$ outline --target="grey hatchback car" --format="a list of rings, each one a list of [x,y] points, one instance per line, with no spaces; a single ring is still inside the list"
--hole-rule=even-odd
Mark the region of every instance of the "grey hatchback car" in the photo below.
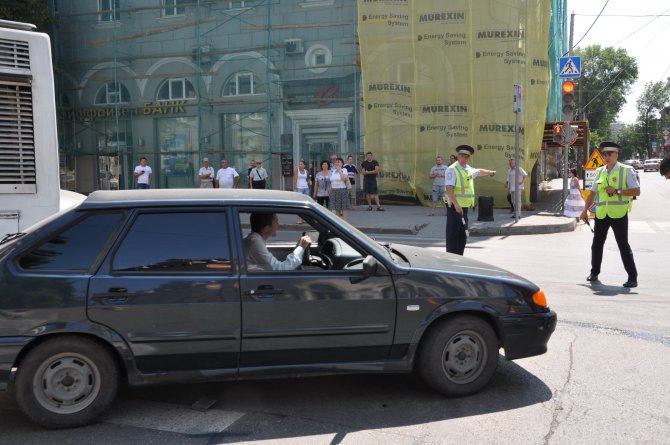
[[[501,347],[507,360],[543,354],[557,322],[557,315],[548,308],[544,294],[535,284],[502,269],[455,255],[410,246],[379,244],[302,194],[262,190],[193,190],[94,191],[84,202],[20,234],[9,235],[0,242],[0,390],[13,392],[21,410],[33,421],[50,428],[74,427],[92,422],[113,403],[119,385],[140,385],[278,376],[374,372],[418,372],[432,388],[446,396],[465,396],[483,388],[495,372]],[[293,263],[277,269],[251,264],[246,241],[254,214],[272,214],[273,236],[262,236],[268,251],[280,261],[293,254]],[[296,249],[296,241],[307,233],[312,241],[303,249]]]

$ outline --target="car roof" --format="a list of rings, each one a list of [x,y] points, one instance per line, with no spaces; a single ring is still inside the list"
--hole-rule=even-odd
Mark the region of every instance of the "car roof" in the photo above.
[[[94,191],[81,204],[78,209],[134,207],[151,205],[170,206],[197,205],[207,204],[212,205],[230,204],[243,205],[266,204],[287,205],[296,205],[303,206],[314,202],[308,196],[295,192],[268,190],[238,189],[139,189],[135,190],[109,191]]]

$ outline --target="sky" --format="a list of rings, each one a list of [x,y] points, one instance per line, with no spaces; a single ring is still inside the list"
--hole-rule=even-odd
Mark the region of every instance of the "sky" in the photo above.
[[[666,0],[568,0],[568,29],[569,31],[570,15],[574,12],[573,44],[575,48],[598,44],[604,47],[624,48],[630,56],[634,57],[638,64],[638,80],[632,87],[626,104],[618,116],[619,121],[629,124],[636,121],[637,114],[636,101],[643,91],[646,83],[664,81],[670,76],[670,1]],[[602,15],[598,16],[602,9]]]

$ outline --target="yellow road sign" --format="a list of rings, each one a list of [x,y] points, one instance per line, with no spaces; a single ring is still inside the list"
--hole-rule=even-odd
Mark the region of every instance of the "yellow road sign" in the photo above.
[[[594,149],[590,157],[584,166],[584,170],[594,170],[604,165],[605,163],[603,158],[598,149]]]

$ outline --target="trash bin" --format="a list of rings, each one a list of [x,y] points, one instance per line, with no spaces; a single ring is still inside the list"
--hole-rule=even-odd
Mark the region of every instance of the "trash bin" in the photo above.
[[[478,221],[494,221],[493,214],[493,196],[480,196],[478,199]]]

